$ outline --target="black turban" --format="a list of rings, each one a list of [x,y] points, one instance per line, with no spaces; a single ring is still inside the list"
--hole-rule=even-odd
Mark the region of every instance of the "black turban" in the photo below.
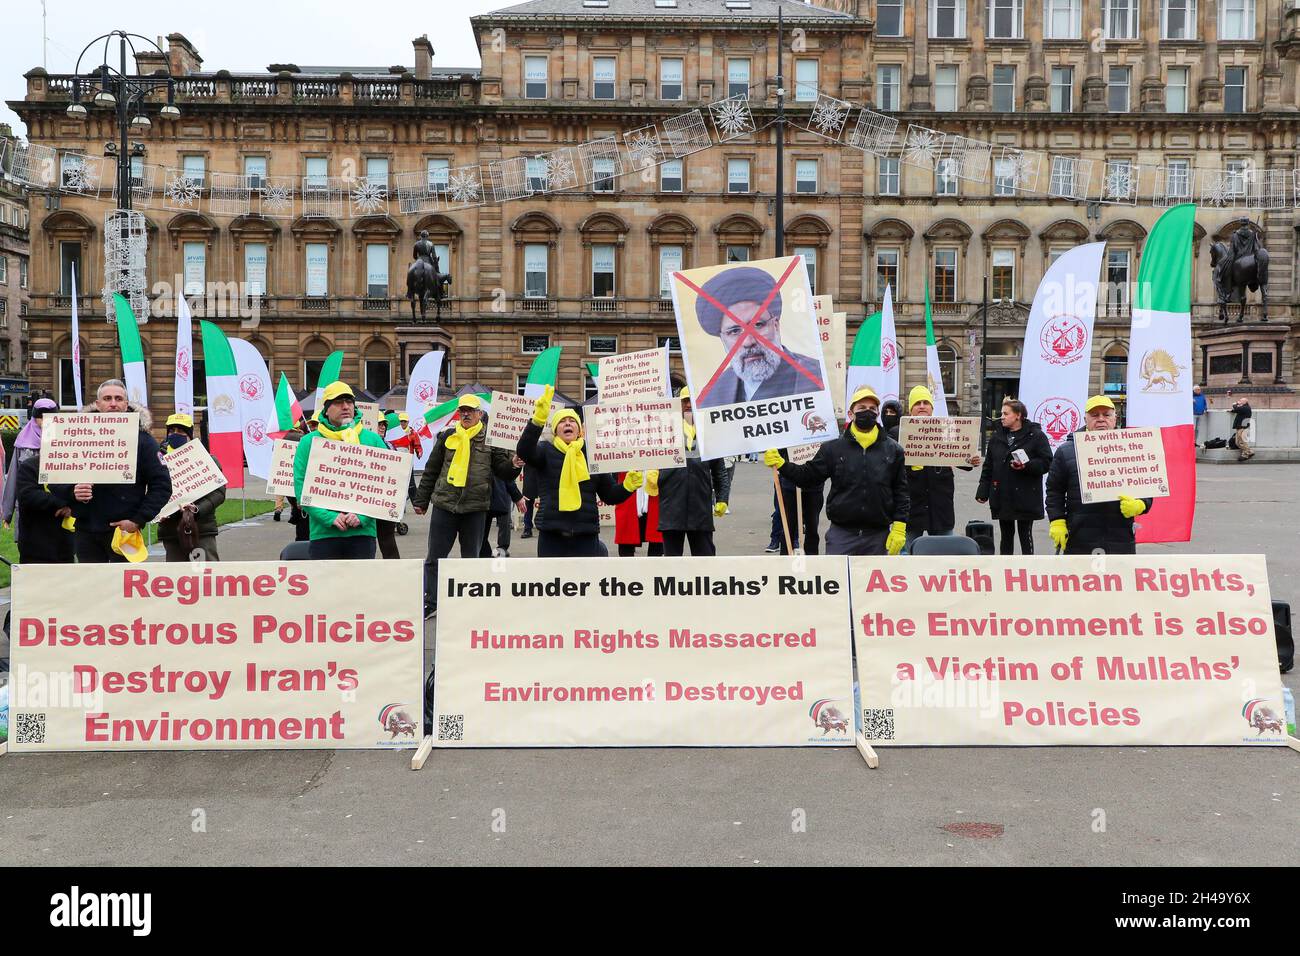
[[[775,278],[763,270],[752,267],[741,267],[727,270],[716,275],[703,285],[702,290],[723,306],[730,308],[739,302],[753,302],[758,305],[766,300],[776,285]],[[711,335],[719,336],[723,314],[720,309],[702,295],[697,298],[695,306],[697,317],[703,329]],[[774,318],[780,318],[783,305],[779,291],[771,300],[767,310]]]

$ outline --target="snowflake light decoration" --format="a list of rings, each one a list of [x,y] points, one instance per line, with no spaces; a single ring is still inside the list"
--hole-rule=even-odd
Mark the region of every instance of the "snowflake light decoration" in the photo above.
[[[1136,204],[1136,179],[1139,172],[1128,163],[1118,162],[1106,162],[1101,193],[1097,201],[1112,204]]]
[[[903,146],[902,161],[906,164],[928,169],[933,169],[942,151],[945,135],[939,131],[916,125],[909,125]]]
[[[983,182],[987,180],[992,148],[990,144],[958,135],[947,135],[941,153],[942,158],[948,159],[953,176],[972,182]]]
[[[849,103],[819,92],[805,129],[833,141],[838,141],[847,123],[852,107]]]
[[[387,188],[385,184],[372,181],[366,177],[362,177],[355,180],[351,192],[351,200],[354,213],[373,214],[387,207]]]
[[[188,175],[182,170],[169,170],[163,189],[167,207],[174,209],[181,210],[196,208],[201,191],[201,183]]]
[[[446,191],[448,205],[460,208],[479,204],[483,201],[484,191],[481,171],[476,167],[462,167],[449,170]]]
[[[575,187],[578,182],[573,155],[569,149],[561,149],[543,156],[547,191],[567,189]]]
[[[1218,170],[1204,170],[1202,175],[1201,198],[1201,205],[1224,207],[1232,205],[1238,191],[1232,173]]]
[[[82,194],[97,192],[99,184],[99,165],[91,164],[83,156],[80,161],[70,164],[62,171],[62,187],[65,191]]]
[[[708,104],[710,113],[721,142],[728,142],[753,132],[755,127],[748,97],[737,95]]]
[[[1018,191],[1037,191],[1037,185],[1040,172],[1040,154],[1004,146],[999,162],[1008,174],[1014,188]]]
[[[294,189],[291,183],[265,180],[259,191],[261,210],[264,215],[275,218],[287,217],[292,213],[294,194]]]
[[[624,144],[632,167],[639,169],[645,169],[662,163],[666,159],[657,129],[653,125],[623,133]]]

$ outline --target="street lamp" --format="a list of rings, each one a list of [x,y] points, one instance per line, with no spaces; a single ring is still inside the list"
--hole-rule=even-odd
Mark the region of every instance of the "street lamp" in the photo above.
[[[130,131],[147,132],[153,125],[144,109],[150,93],[166,88],[167,100],[159,114],[168,119],[177,119],[180,114],[175,104],[175,81],[168,66],[168,74],[151,76],[127,75],[127,52],[129,48],[133,58],[137,52],[133,40],[141,40],[162,55],[163,62],[168,63],[166,54],[157,43],[141,35],[115,30],[88,43],[77,60],[71,86],[71,102],[65,111],[69,118],[86,120],[89,114],[82,98],[88,96],[93,107],[115,110],[120,143],[105,155],[116,155],[118,208],[131,209],[130,168],[132,152],[128,148],[128,135]],[[88,50],[103,41],[103,63],[92,71],[82,74],[81,66]],[[108,64],[109,45],[115,36],[119,43],[119,65],[115,68]]]

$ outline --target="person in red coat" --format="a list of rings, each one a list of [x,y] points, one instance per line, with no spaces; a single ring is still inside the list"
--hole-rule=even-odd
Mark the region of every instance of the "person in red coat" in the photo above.
[[[635,556],[641,543],[648,543],[648,557],[663,556],[663,540],[658,528],[659,503],[657,493],[650,493],[644,486],[622,503],[615,507],[615,540],[620,557]],[[625,475],[620,473],[617,480],[622,481]]]

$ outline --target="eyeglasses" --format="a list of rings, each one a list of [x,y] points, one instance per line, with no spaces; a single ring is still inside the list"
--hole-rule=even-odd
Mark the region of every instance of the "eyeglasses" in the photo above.
[[[750,329],[766,338],[770,338],[769,332],[775,325],[775,320],[770,315],[751,323]],[[725,341],[734,343],[736,339],[747,333],[745,328],[737,325],[726,328],[721,331],[720,336]]]

